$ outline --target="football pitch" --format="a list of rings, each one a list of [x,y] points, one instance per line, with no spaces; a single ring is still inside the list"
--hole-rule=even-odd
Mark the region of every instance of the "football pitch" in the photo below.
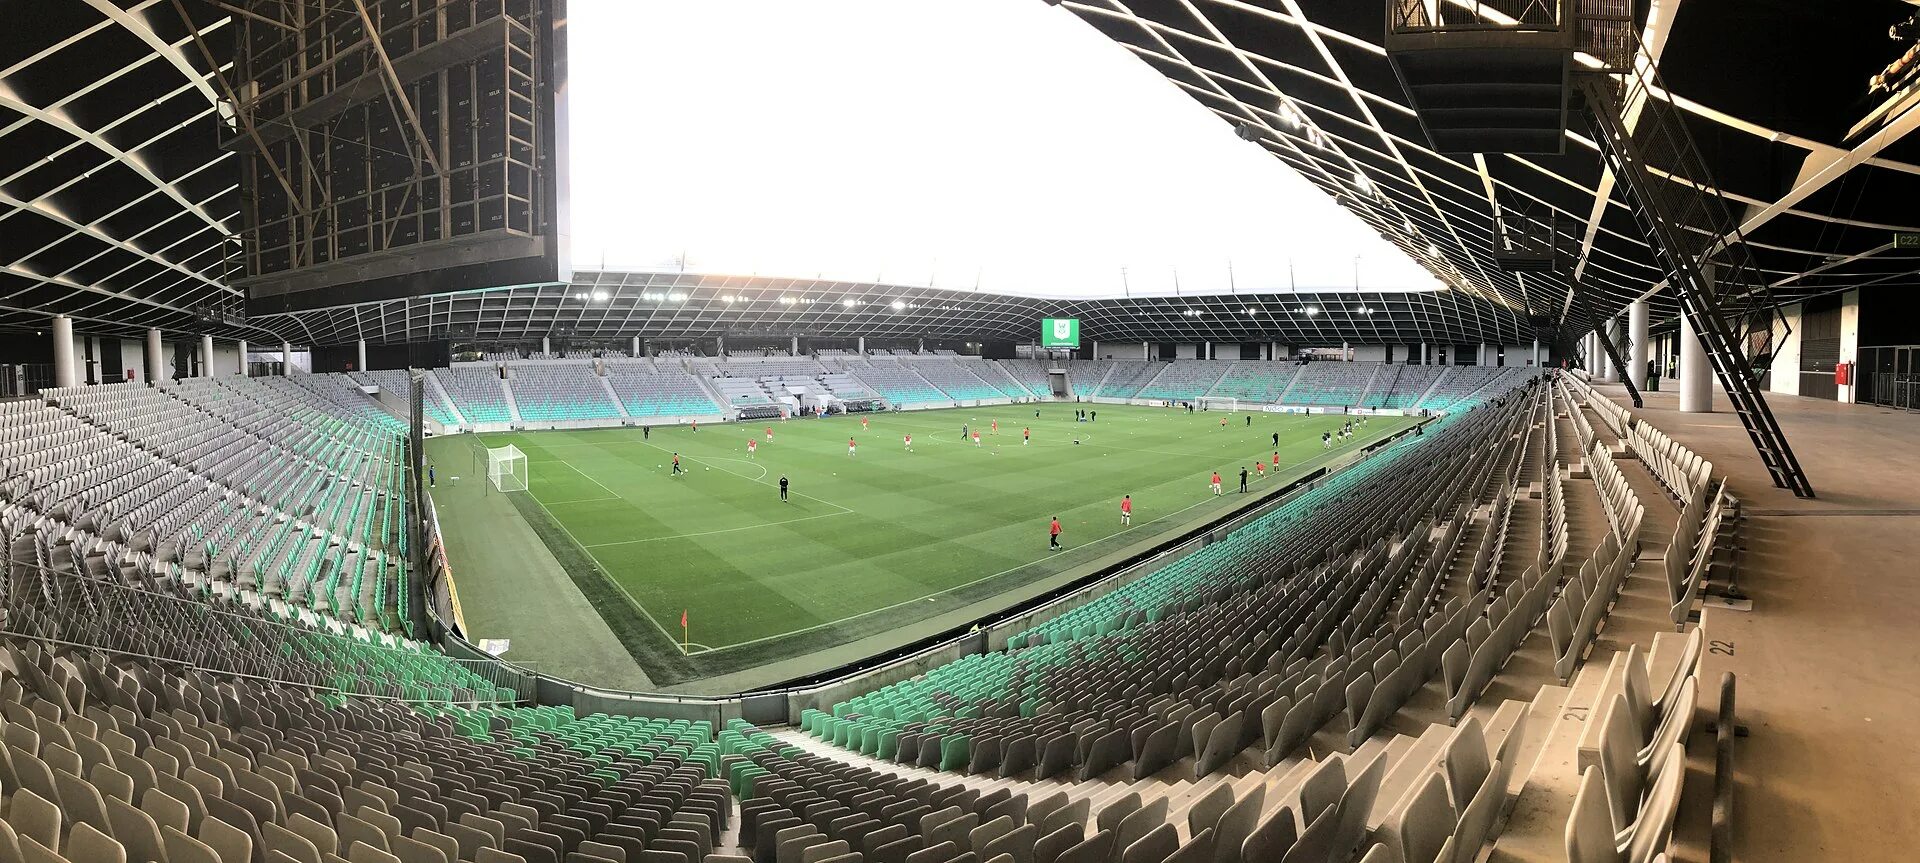
[[[431,452],[442,473],[467,472],[460,496],[436,494],[441,522],[462,517],[463,500],[486,495],[483,447],[516,446],[528,456],[529,490],[507,496],[563,565],[593,570],[618,601],[593,604],[654,680],[681,679],[737,668],[741,662],[714,662],[724,653],[746,662],[786,656],[901,626],[1174,533],[1222,514],[1235,501],[1240,469],[1264,461],[1267,473],[1250,475],[1251,491],[1264,491],[1414,423],[1414,418],[1370,417],[1352,441],[1324,450],[1320,436],[1348,420],[1340,415],[1198,412],[1167,408],[1044,403],[714,425],[505,433],[437,440]],[[487,571],[486,552],[449,541],[457,579],[464,593],[472,580],[510,576]],[[1063,525],[1062,551],[1049,550],[1048,524],[1056,515]],[[1207,481],[1214,470],[1224,479],[1224,498],[1214,497]],[[1132,495],[1132,524],[1121,524],[1121,496]],[[1095,421],[1075,422],[1081,408],[1098,412]],[[516,623],[565,628],[566,620]],[[597,585],[573,578],[592,599]],[[778,492],[782,475],[790,481],[787,501]],[[677,452],[685,473],[670,470]],[[961,431],[980,432],[979,446]]]

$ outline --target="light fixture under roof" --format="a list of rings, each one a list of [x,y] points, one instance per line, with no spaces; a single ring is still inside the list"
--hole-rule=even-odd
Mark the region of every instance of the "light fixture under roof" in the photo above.
[[[895,300],[891,303],[891,307],[896,311],[900,311],[906,308],[905,302],[901,300]]]

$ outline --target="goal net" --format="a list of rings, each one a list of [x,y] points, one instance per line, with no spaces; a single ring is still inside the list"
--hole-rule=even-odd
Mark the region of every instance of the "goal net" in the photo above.
[[[488,477],[495,489],[504,492],[525,491],[528,485],[527,461],[525,455],[513,445],[488,449]]]
[[[1198,406],[1203,410],[1215,410],[1232,412],[1239,410],[1237,398],[1227,397],[1213,397],[1203,396],[1198,401]]]

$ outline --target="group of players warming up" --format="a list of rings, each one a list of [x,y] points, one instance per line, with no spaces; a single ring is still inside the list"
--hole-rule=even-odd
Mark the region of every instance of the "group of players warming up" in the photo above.
[[[1243,494],[1249,491],[1249,483],[1265,479],[1270,468],[1276,477],[1280,471],[1280,432],[1270,434],[1273,451],[1268,459],[1256,459],[1251,466],[1239,468],[1238,491]],[[1366,417],[1362,415],[1345,421],[1339,428],[1321,433],[1323,449],[1331,449],[1337,444],[1344,444],[1357,437],[1366,423]],[[1064,550],[1062,543],[1063,525],[1058,516],[1051,516],[1048,525],[1049,550]],[[1131,527],[1134,504],[1131,494],[1124,494],[1118,505],[1121,527]],[[961,431],[962,443],[971,443],[976,447],[982,446],[982,434],[969,423],[963,423]],[[1210,473],[1208,483],[1213,496],[1223,496],[1223,477],[1218,469]],[[762,438],[750,435],[746,442],[746,458],[756,460]],[[780,500],[788,503],[790,480],[784,473],[777,481]],[[673,452],[671,476],[688,474],[681,464],[679,453]],[[848,458],[858,458],[858,440],[850,435],[847,441]],[[913,453],[913,433],[905,432],[902,437],[904,452]],[[1021,446],[1032,445],[1032,427],[1022,427]],[[764,443],[771,444],[776,440],[773,426],[764,428]],[[859,421],[863,433],[871,430],[870,417],[862,415]],[[999,435],[999,421],[995,419],[989,423],[990,435]],[[1076,422],[1088,422],[1088,413],[1076,413]],[[1223,416],[1220,427],[1224,429],[1230,421]],[[1252,416],[1247,415],[1246,424],[1251,427]]]

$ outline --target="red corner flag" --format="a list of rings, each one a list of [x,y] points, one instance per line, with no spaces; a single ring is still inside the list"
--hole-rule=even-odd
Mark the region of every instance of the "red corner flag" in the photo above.
[[[688,625],[688,618],[687,611],[683,610],[680,622],[684,630]]]
[[[687,610],[683,609],[682,615],[680,621],[683,628],[683,655],[687,655],[690,650],[690,631],[688,628],[688,615]]]

